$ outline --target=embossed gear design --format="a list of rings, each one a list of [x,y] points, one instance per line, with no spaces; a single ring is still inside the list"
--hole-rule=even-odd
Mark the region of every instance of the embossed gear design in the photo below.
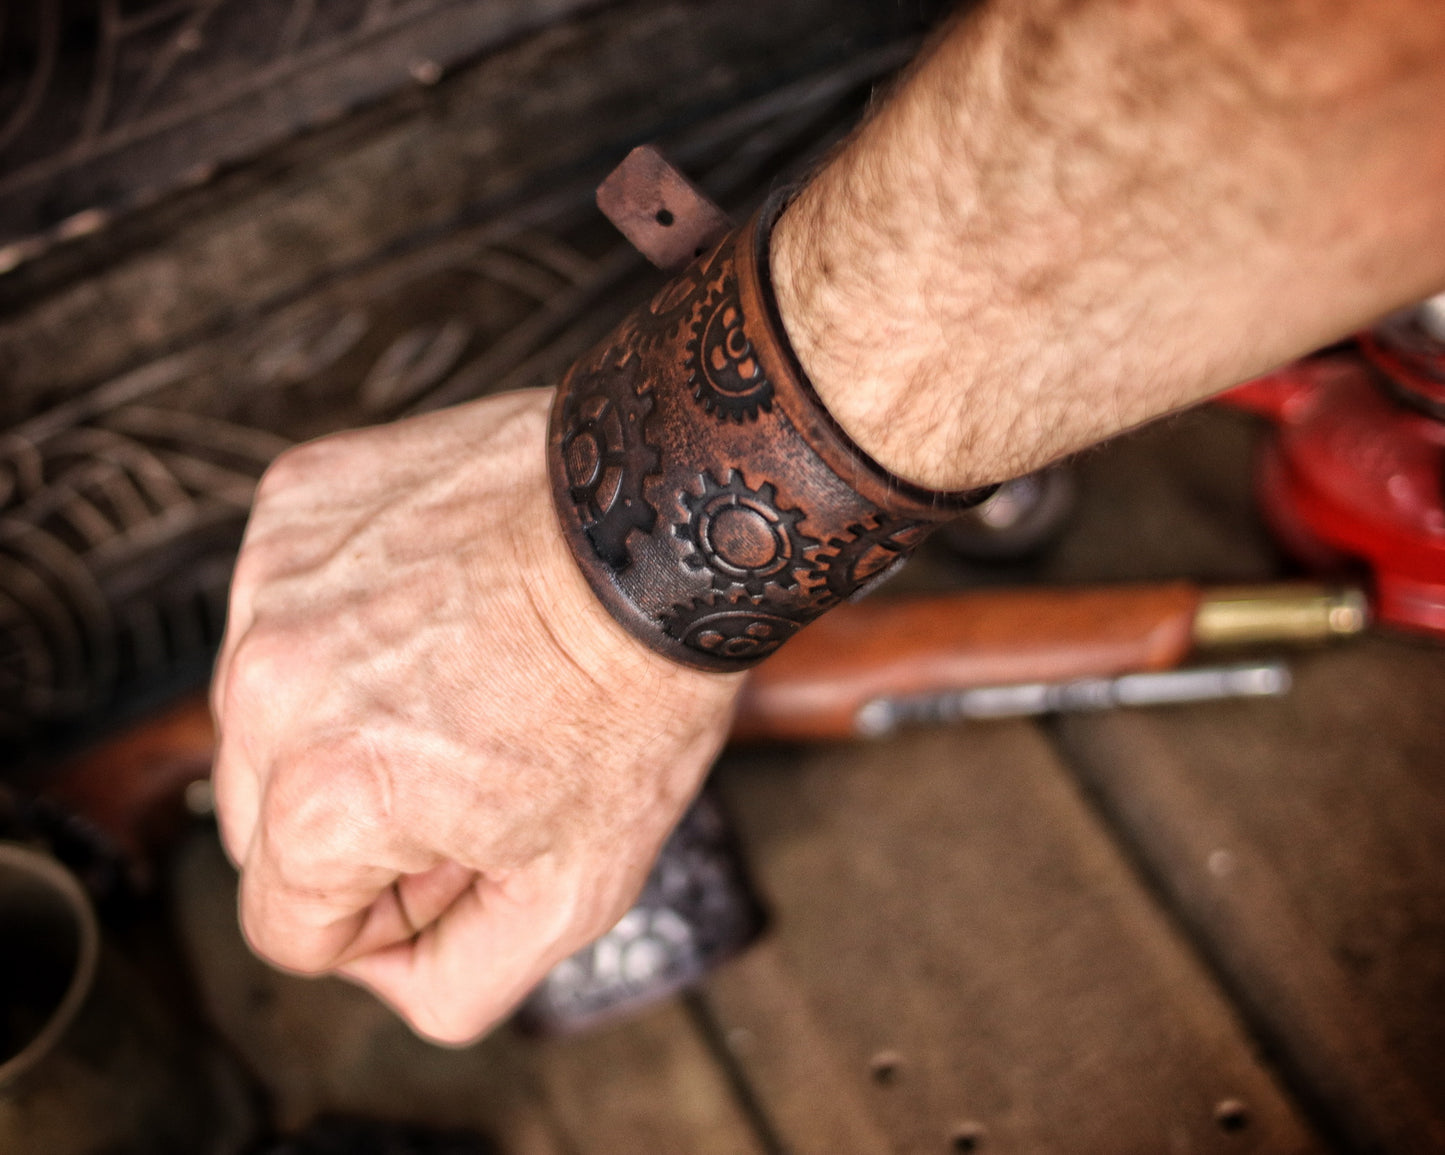
[[[725,421],[756,420],[760,412],[771,411],[774,393],[773,383],[768,379],[744,327],[744,316],[732,262],[728,260],[720,277],[710,283],[698,319],[694,322],[686,348],[685,365],[693,395],[704,410]]]
[[[713,273],[726,242],[719,241],[707,252],[695,260],[651,298],[644,312],[640,310],[630,315],[627,324],[626,340],[630,348],[644,352],[654,352],[680,337],[685,330],[690,331],[697,325],[700,312],[710,300],[711,291],[720,286],[721,280]]]
[[[571,498],[580,513],[584,531],[598,557],[618,572],[632,564],[626,541],[633,531],[652,532],[658,513],[642,494],[646,480],[660,471],[661,451],[646,439],[646,423],[655,405],[651,395],[638,395],[632,388],[580,390],[576,386],[564,405],[561,453]]]
[[[769,584],[789,590],[797,586],[800,574],[812,574],[815,564],[805,556],[821,543],[798,530],[798,523],[804,518],[803,510],[780,507],[775,485],[766,482],[753,490],[739,470],[731,470],[726,483],[719,483],[706,471],[700,477],[702,493],[683,496],[691,518],[673,530],[692,550],[683,560],[691,568],[708,570],[716,591],[740,585],[749,595],[760,596]]]
[[[829,604],[865,594],[892,574],[928,532],[929,527],[916,521],[875,514],[862,521],[848,526],[844,536],[830,538],[814,559],[828,593]]]
[[[645,310],[635,310],[626,317],[619,327],[616,340],[607,352],[617,365],[624,365],[634,357],[653,354],[665,348],[696,323],[703,297],[701,275],[692,276],[692,269],[678,281],[671,282],[657,293]]]
[[[701,653],[738,661],[757,661],[771,654],[801,628],[802,623],[771,609],[764,599],[736,593],[729,596],[712,595],[694,599],[690,604],[674,606],[672,612],[664,618],[663,625],[668,634],[681,643]]]

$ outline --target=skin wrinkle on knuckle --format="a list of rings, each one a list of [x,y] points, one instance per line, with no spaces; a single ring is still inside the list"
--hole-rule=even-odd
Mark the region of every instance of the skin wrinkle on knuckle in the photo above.
[[[398,910],[413,940],[431,925],[453,917],[477,877],[476,872],[466,871],[460,880],[462,886],[456,887],[457,878],[445,878],[456,873],[455,864],[438,859],[437,867],[429,871],[402,874],[391,889]],[[422,880],[426,882],[426,890],[408,885]],[[443,895],[446,900],[439,902],[438,897]]]
[[[386,794],[370,765],[314,755],[273,769],[262,797],[260,823],[271,876],[291,896],[320,899],[354,882],[360,863],[375,861],[385,849],[386,820],[379,812],[378,795]]]

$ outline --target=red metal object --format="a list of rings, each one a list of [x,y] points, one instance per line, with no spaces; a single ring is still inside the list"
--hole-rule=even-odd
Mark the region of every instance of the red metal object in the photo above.
[[[1261,459],[1256,485],[1266,518],[1287,548],[1315,568],[1333,570],[1363,562],[1372,570],[1375,617],[1384,624],[1445,638],[1445,345],[1407,312],[1360,336],[1349,349],[1307,359],[1232,390],[1222,398],[1227,404],[1265,416],[1278,426]]]

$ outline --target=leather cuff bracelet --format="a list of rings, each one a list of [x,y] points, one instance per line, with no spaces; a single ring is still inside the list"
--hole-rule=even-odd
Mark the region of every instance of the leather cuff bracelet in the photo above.
[[[767,269],[768,234],[784,200],[776,196],[755,218],[693,263],[568,372],[557,392],[549,430],[548,463],[554,497],[571,550],[595,591],[614,617],[648,646],[686,665],[717,671],[742,670],[771,653],[806,623],[881,579],[937,525],[985,497],[991,489],[954,493],[929,491],[895,477],[862,452],[827,413],[797,362],[780,322]]]

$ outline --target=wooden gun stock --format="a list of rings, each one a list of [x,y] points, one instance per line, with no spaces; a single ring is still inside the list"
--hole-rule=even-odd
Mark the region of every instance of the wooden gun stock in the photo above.
[[[209,778],[215,747],[215,734],[206,693],[196,691],[58,765],[33,786],[106,833],[135,863],[149,862],[174,839],[186,822],[185,794],[190,784]]]
[[[871,601],[841,607],[809,627],[751,674],[741,696],[732,735],[736,741],[838,739],[854,737],[857,711],[873,699],[953,689],[1165,669],[1179,664],[1193,647],[1193,625],[1202,595],[1198,586],[1177,582],[1151,586],[1047,590],[1013,589]]]
[[[871,701],[991,686],[1109,676],[1174,668],[1197,648],[1277,642],[1310,642],[1359,632],[1367,622],[1364,599],[1359,590],[1288,584],[1208,590],[1184,581],[1158,584],[1076,588],[991,590],[869,602],[841,607],[808,628],[750,675],[742,694],[732,733],[733,741],[846,739],[859,736],[858,712]]]

